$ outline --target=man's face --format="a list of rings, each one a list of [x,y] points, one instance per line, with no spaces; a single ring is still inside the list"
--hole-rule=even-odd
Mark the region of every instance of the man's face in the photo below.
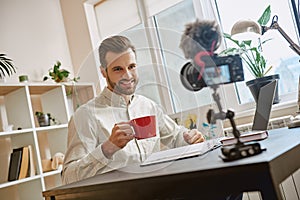
[[[120,53],[108,52],[106,56],[107,65],[107,69],[102,69],[102,73],[106,79],[107,80],[108,88],[109,89],[114,92],[123,95],[130,95],[134,93],[138,82],[137,67],[136,61],[136,57],[134,53],[131,49],[128,49],[128,50],[122,53]]]

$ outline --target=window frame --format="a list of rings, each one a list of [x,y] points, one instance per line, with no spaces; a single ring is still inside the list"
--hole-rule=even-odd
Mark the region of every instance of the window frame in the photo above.
[[[253,116],[254,112],[255,112],[256,104],[254,101],[252,102],[240,104],[238,100],[238,98],[235,84],[229,84],[228,86],[226,85],[224,90],[227,95],[225,95],[225,102],[224,102],[227,108],[230,108],[236,111],[236,116],[238,117],[242,117]],[[278,112],[280,116],[284,116],[291,115],[291,110],[295,110],[296,113],[297,109],[295,109],[295,105],[297,105],[297,99],[293,99],[293,96],[298,96],[295,91],[295,93],[283,95],[280,95],[280,102],[277,104],[272,106],[272,112]],[[214,12],[218,11],[216,0],[214,0]],[[219,15],[217,12],[218,20],[217,20],[219,23],[222,31],[222,25],[220,22],[221,20]],[[286,0],[290,7],[291,12],[293,12],[291,8],[291,1],[290,0]],[[298,40],[293,42],[298,42],[299,45],[299,35],[297,31],[296,32],[297,37],[298,35]],[[225,44],[225,40],[223,40],[223,44]],[[290,20],[296,20],[294,18]],[[234,96],[236,98],[231,98]],[[223,47],[220,48],[224,48],[224,45]]]
[[[169,85],[167,78],[166,72],[163,66],[164,63],[163,58],[159,50],[159,41],[156,33],[154,27],[155,27],[153,17],[149,14],[144,0],[137,0],[138,8],[142,23],[144,23],[148,30],[146,34],[148,38],[149,46],[153,47],[151,51],[151,55],[153,56],[153,62],[163,67],[155,71],[158,84]],[[234,84],[230,84],[226,85],[220,86],[222,104],[225,105],[225,108],[230,108],[236,111],[237,117],[252,116],[254,112],[255,106],[254,102],[243,104],[239,104],[235,86]],[[87,20],[89,30],[93,49],[97,49],[100,42],[103,38],[99,34],[99,30],[95,13],[95,6],[104,1],[105,0],[87,0],[84,4]],[[217,12],[218,8],[214,1],[206,0],[193,0],[196,17],[200,19],[205,19],[216,20],[220,24],[220,19]],[[174,108],[170,94],[160,89],[159,88],[159,92],[162,105],[168,114],[174,113]],[[293,108],[297,103],[297,99],[290,101],[283,101],[276,105],[274,105],[272,110],[281,110],[281,115],[288,115],[292,113],[285,113],[286,108]],[[170,5],[163,4],[165,9],[184,0],[178,0],[173,2],[169,1]],[[101,89],[105,84],[105,79],[101,76],[99,76],[100,84]],[[99,63],[99,60],[96,54],[96,63]],[[212,9],[204,9],[208,6]]]

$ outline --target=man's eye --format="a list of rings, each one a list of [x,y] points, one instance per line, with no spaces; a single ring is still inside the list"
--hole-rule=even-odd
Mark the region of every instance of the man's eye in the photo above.
[[[136,65],[131,65],[130,64],[129,69],[133,69],[136,68]]]
[[[121,71],[123,69],[120,67],[115,67],[114,66],[113,71]]]

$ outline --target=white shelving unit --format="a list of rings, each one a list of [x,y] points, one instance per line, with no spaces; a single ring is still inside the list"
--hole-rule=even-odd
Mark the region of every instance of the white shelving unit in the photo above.
[[[65,153],[67,142],[67,134],[68,122],[72,114],[78,107],[94,97],[95,91],[93,83],[71,83],[57,84],[26,83],[22,84],[0,84],[0,180],[0,195],[1,199],[25,199],[38,200],[43,199],[41,192],[61,185],[61,169],[43,173],[42,164],[42,159],[50,159],[55,153],[60,152]],[[22,147],[30,144],[33,148],[33,155],[35,163],[36,175],[34,176],[15,181],[7,182],[9,168],[10,154],[14,148]],[[39,127],[35,114],[36,111],[41,111],[45,113],[50,113],[56,120],[58,124],[43,127]],[[12,130],[5,130],[10,125],[14,125]]]

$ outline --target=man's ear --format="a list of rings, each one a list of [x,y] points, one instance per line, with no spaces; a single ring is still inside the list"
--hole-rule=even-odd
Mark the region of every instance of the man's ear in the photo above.
[[[101,66],[100,67],[101,74],[103,75],[104,79],[105,78],[107,77],[107,73],[105,68]]]

